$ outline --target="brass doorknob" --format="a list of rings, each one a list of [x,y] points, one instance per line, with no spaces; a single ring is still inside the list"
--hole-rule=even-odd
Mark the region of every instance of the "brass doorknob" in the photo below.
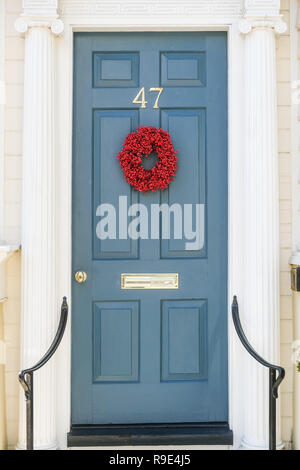
[[[82,271],[77,271],[75,275],[75,280],[79,283],[83,283],[87,280],[87,276],[86,272]]]

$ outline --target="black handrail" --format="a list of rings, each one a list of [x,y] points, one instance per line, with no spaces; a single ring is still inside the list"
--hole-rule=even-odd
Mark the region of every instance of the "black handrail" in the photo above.
[[[26,450],[33,450],[34,446],[34,432],[33,409],[33,373],[46,364],[56,351],[62,339],[66,326],[68,315],[68,309],[67,298],[63,296],[63,301],[61,307],[61,315],[59,325],[54,340],[46,353],[33,367],[25,369],[19,373],[19,381],[23,388],[25,393],[26,405]]]
[[[238,304],[236,295],[234,296],[232,306],[232,315],[235,328],[238,335],[243,345],[250,355],[261,364],[269,369],[269,450],[276,450],[276,400],[278,397],[278,389],[285,376],[285,371],[282,367],[269,363],[256,352],[250,344],[244,332],[240,321]],[[276,371],[278,372],[278,376],[276,378]]]

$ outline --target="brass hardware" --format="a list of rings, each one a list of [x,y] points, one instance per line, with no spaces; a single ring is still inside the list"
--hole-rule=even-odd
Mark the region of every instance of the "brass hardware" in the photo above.
[[[292,265],[291,270],[291,289],[296,292],[300,292],[300,266],[296,265]]]
[[[87,280],[87,276],[86,272],[82,271],[77,271],[75,275],[75,280],[79,283],[83,283]]]
[[[160,96],[163,90],[163,88],[156,87],[158,88],[150,88],[149,91],[152,92],[153,92],[157,91],[158,93],[155,103],[153,107],[154,109],[158,109],[159,108],[158,103]]]
[[[122,273],[121,276],[121,288],[124,289],[179,289],[179,275],[176,273],[170,273],[166,274],[158,273]]]
[[[133,100],[132,103],[137,104],[141,104],[141,108],[146,108],[146,104],[148,103],[145,98],[145,87],[141,88],[139,92]],[[139,100],[140,96],[141,94],[141,100]]]
[[[132,103],[141,105],[140,107],[144,109],[145,109],[148,102],[146,100],[145,88],[143,86],[139,91],[135,98],[133,99]],[[149,87],[149,92],[158,92],[155,102],[153,106],[153,109],[159,109],[158,102],[161,94],[163,90],[163,88],[159,87],[151,87],[150,89]]]

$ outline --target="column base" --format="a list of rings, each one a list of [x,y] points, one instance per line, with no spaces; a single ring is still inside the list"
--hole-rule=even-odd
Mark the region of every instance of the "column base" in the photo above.
[[[35,445],[34,450],[40,451],[47,450],[58,450],[58,448],[57,444],[50,444],[48,445],[40,446],[36,446]],[[18,443],[15,448],[15,450],[22,451],[26,451],[26,447],[19,443]]]
[[[246,440],[242,439],[241,445],[239,449],[240,450],[252,450],[257,451],[261,450],[264,451],[269,450],[269,448],[264,446],[254,445],[247,442]],[[276,448],[276,450],[283,450],[284,448],[284,443],[280,441],[277,445]]]

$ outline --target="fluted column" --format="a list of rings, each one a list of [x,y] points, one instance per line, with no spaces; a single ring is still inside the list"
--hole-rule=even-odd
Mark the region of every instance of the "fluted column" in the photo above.
[[[55,43],[54,34],[59,34],[63,28],[62,21],[55,19],[53,21],[21,18],[16,22],[16,29],[25,34],[24,122],[23,134],[22,223],[22,309],[21,332],[21,368],[33,366],[43,355],[51,344],[57,325],[57,305],[55,281],[56,235],[55,212],[55,124],[54,117],[55,96],[54,53]],[[56,431],[54,363],[52,359],[48,364],[34,375],[34,449],[56,449]],[[25,448],[25,417],[24,396],[21,392],[20,409],[19,448]]]
[[[240,158],[244,159],[245,225],[244,292],[242,318],[247,336],[252,344],[261,356],[275,364],[279,362],[279,319],[279,211],[278,178],[277,114],[276,59],[275,32],[284,32],[286,25],[279,19],[275,21],[256,19],[243,20],[240,25],[241,32],[245,34],[244,74],[245,86],[245,99],[244,112],[245,119],[244,152]],[[250,449],[267,449],[269,437],[269,398],[268,371],[250,357],[244,357],[244,387],[243,394],[245,406],[243,447]],[[278,413],[278,444],[280,441],[280,413]]]

